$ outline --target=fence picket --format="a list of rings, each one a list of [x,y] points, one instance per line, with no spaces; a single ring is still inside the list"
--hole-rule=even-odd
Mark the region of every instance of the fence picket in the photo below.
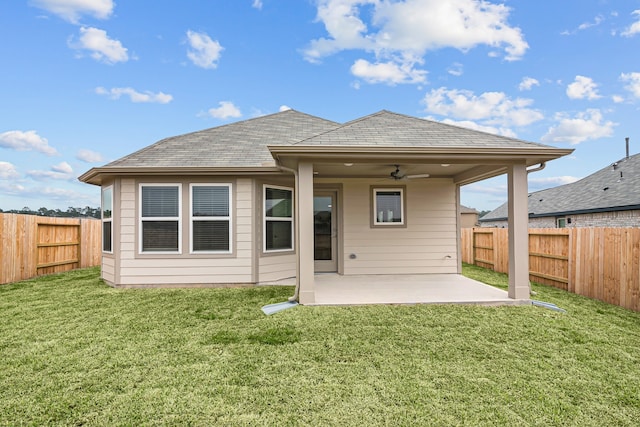
[[[601,300],[633,310],[640,311],[640,228],[567,228],[563,229],[529,229],[530,280],[564,289],[574,293]],[[463,261],[508,274],[508,229],[499,229],[475,228],[465,229],[461,232]],[[491,250],[475,249],[480,240],[482,248],[491,248]],[[483,250],[481,258],[475,254]]]
[[[93,219],[65,218],[56,218],[17,214],[0,213],[0,285],[26,279],[40,275],[99,265],[101,258],[101,221]]]

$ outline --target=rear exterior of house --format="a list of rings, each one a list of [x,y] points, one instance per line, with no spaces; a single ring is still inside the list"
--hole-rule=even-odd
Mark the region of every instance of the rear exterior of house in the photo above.
[[[293,215],[294,179],[290,175],[254,178],[250,177],[192,176],[178,179],[164,178],[120,177],[105,183],[103,189],[104,206],[112,205],[114,213],[104,224],[106,229],[112,228],[110,247],[104,248],[102,274],[105,281],[116,286],[169,286],[247,284],[276,281],[296,276],[296,265]],[[317,271],[345,274],[418,274],[458,272],[457,240],[458,236],[457,189],[451,180],[441,179],[424,182],[410,182],[391,186],[385,181],[365,179],[317,179],[314,200],[315,223],[314,246]],[[373,225],[373,198],[381,193],[401,194],[404,212],[400,212],[402,225]],[[219,216],[195,216],[201,195],[208,192],[219,196],[218,204],[223,206]],[[208,230],[224,230],[222,238],[206,240],[203,234]],[[288,205],[279,214],[269,210],[274,203]],[[161,209],[173,211],[158,214],[152,211],[159,200],[164,204]]]
[[[461,218],[459,198],[460,186],[505,173],[509,176],[510,207],[514,210],[514,233],[510,234],[514,263],[509,298],[528,299],[525,211],[519,208],[526,195],[526,167],[572,152],[384,111],[342,124],[291,110],[165,139],[106,165],[92,169],[79,177],[82,181],[102,187],[103,250],[102,278],[112,286],[220,286],[265,283],[290,279],[296,282],[296,297],[302,303],[314,303],[314,275],[321,272],[344,275],[461,274],[460,237]]]

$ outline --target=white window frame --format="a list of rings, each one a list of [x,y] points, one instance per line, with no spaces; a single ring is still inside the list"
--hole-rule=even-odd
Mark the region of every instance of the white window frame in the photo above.
[[[102,220],[101,246],[102,252],[105,253],[113,254],[113,245],[114,241],[113,226],[113,214],[114,202],[113,185],[110,185],[103,188],[101,192],[101,222]],[[111,251],[104,250],[104,227],[105,223],[109,223],[111,238]],[[105,218],[104,213],[104,208],[105,192],[110,190],[110,195],[111,215],[109,218]]]
[[[138,222],[139,254],[151,255],[164,254],[182,254],[182,183],[139,183],[138,200]],[[178,187],[178,217],[142,217],[142,203],[143,199],[142,195],[143,187]],[[177,251],[143,251],[143,222],[152,222],[154,221],[177,221],[178,232],[177,241],[178,239]]]
[[[233,227],[232,218],[233,206],[232,183],[191,183],[189,189],[190,221],[190,254],[229,254],[233,252]],[[228,250],[220,251],[197,251],[193,249],[193,223],[196,221],[228,221],[229,233],[229,246]],[[229,215],[224,217],[220,216],[201,216],[193,217],[193,203],[194,199],[193,194],[193,189],[196,187],[228,187],[228,203]]]
[[[372,207],[372,225],[379,227],[388,227],[405,226],[406,221],[405,214],[405,192],[403,187],[374,187],[372,190],[372,196],[373,200]],[[389,222],[379,221],[378,215],[377,200],[377,194],[380,192],[400,192],[400,222]]]
[[[295,230],[294,226],[295,208],[295,193],[293,188],[289,187],[275,185],[263,184],[263,200],[262,204],[263,214],[263,253],[270,253],[291,252],[295,250]],[[291,196],[292,210],[290,218],[282,217],[267,217],[266,200],[266,194],[267,188],[283,190],[291,192]],[[291,226],[291,248],[279,249],[267,249],[267,221],[275,221],[290,222]]]

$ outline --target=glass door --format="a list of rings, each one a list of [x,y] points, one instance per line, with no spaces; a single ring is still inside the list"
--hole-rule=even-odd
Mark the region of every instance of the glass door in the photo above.
[[[314,248],[315,272],[337,272],[337,246],[336,205],[337,193],[332,191],[314,192]]]

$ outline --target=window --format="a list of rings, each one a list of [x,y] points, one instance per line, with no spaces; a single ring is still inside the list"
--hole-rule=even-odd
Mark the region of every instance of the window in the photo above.
[[[230,241],[231,231],[231,184],[191,184],[191,252],[231,252],[231,245]]]
[[[373,188],[373,226],[392,226],[405,224],[404,211],[404,188]]]
[[[293,226],[293,191],[289,188],[282,187],[264,186],[264,252],[281,251],[288,251],[293,250],[293,241],[294,237]]]
[[[566,218],[562,217],[563,218],[556,218],[556,222],[557,228],[565,228],[566,226],[567,221]]]
[[[102,225],[102,251],[105,252],[112,253],[113,219],[112,221],[113,198],[113,186],[103,188],[102,193],[101,213]]]
[[[140,230],[140,252],[168,253],[179,253],[181,249],[180,238],[181,220],[180,216],[181,208],[181,186],[177,184],[140,184],[140,214],[141,221]]]

